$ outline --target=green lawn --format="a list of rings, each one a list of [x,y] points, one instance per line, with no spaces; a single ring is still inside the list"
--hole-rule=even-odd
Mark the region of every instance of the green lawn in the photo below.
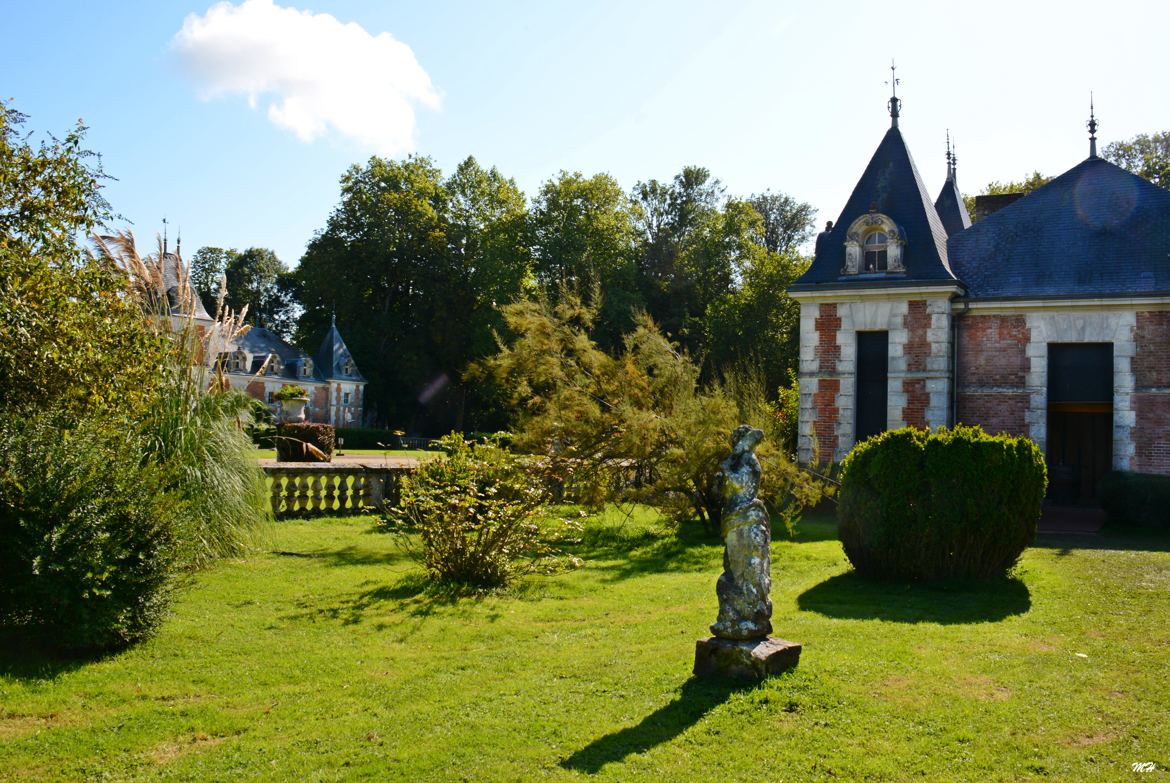
[[[82,664],[43,662],[9,642],[0,651],[0,780],[560,780],[896,781],[1165,780],[1170,762],[1170,546],[1148,542],[1047,538],[1025,554],[1013,581],[967,590],[866,584],[852,576],[828,522],[805,523],[799,542],[779,541],[772,549],[777,634],[805,644],[797,670],[746,689],[689,680],[695,642],[714,618],[721,548],[692,536],[677,538],[647,516],[620,525],[613,517],[592,522],[578,551],[587,562],[577,571],[530,578],[512,592],[459,599],[424,589],[418,569],[367,519],[278,524],[263,554],[222,564],[192,580],[158,638],[120,655]],[[1133,773],[1133,762],[1156,762],[1153,773]]]

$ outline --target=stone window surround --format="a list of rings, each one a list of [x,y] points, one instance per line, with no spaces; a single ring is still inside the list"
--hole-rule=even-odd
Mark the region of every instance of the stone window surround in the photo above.
[[[1028,436],[1046,453],[1047,427],[1047,368],[1049,343],[1112,343],[1114,347],[1113,469],[1126,470],[1133,464],[1136,444],[1133,435],[1137,415],[1132,403],[1136,382],[1132,364],[1137,349],[1135,332],[1138,312],[1170,310],[1170,297],[1092,298],[1076,300],[1031,300],[970,302],[968,308],[971,312],[982,314],[1012,314],[1024,316],[1029,338],[1025,351],[1030,366],[1024,380],[1029,401],[1024,420]]]
[[[887,425],[890,430],[905,426],[903,414],[907,399],[902,380],[923,378],[930,398],[925,418],[932,428],[950,423],[952,383],[952,298],[959,288],[948,287],[873,289],[851,292],[797,293],[792,295],[801,303],[800,342],[800,405],[798,440],[798,459],[805,464],[812,458],[816,410],[814,399],[820,378],[838,377],[842,380],[835,403],[839,413],[836,426],[837,450],[833,455],[821,454],[820,459],[841,460],[853,448],[855,428],[856,336],[857,331],[889,331],[889,368],[887,392]],[[925,300],[930,321],[926,335],[931,348],[924,372],[909,372],[904,351],[908,337],[906,322],[909,300]],[[841,323],[837,333],[837,342],[840,352],[835,372],[822,373],[816,351],[819,338],[815,324],[821,303],[835,303]]]
[[[845,275],[866,274],[879,274],[904,272],[903,253],[905,242],[897,225],[890,217],[878,212],[869,212],[853,222],[846,233],[845,250],[845,266],[840,272]],[[878,232],[886,234],[887,269],[879,272],[865,272],[863,266],[865,243],[868,236]]]

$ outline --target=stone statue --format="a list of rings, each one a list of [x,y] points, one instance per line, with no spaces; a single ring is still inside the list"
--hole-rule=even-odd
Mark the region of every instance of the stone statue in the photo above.
[[[725,545],[722,573],[717,582],[716,591],[719,603],[718,619],[711,627],[712,637],[697,640],[694,669],[695,676],[746,679],[758,679],[788,671],[799,663],[801,644],[771,637],[770,518],[762,501],[757,498],[761,477],[761,466],[753,451],[763,438],[762,431],[742,424],[731,435],[731,455],[721,463],[721,470],[715,481],[724,502],[721,527]]]
[[[719,602],[718,620],[711,626],[711,632],[718,638],[741,641],[765,638],[771,631],[770,518],[762,501],[757,498],[761,477],[761,466],[753,451],[763,438],[763,431],[742,424],[731,436],[732,452],[721,464],[721,471],[716,481],[724,501],[721,528],[725,546],[722,575],[718,579],[716,591]]]

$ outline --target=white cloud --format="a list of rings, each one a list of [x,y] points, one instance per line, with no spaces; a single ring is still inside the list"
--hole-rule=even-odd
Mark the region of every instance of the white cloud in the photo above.
[[[220,1],[202,15],[190,14],[171,43],[198,85],[202,99],[243,93],[252,108],[266,99],[268,118],[307,143],[331,131],[384,155],[394,155],[415,148],[415,104],[438,110],[439,99],[430,78],[417,61],[411,48],[386,32],[373,36],[356,23],[342,23],[333,16],[277,6],[270,0],[247,0],[239,5]]]

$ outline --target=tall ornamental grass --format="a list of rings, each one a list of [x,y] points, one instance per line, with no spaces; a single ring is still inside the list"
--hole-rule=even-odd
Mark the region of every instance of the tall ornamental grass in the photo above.
[[[249,329],[243,322],[246,311],[236,314],[223,305],[227,290],[221,288],[215,319],[209,325],[195,320],[195,295],[187,277],[187,271],[177,254],[169,255],[160,247],[157,253],[143,257],[137,251],[131,232],[94,238],[98,256],[126,273],[126,292],[141,304],[149,325],[165,334],[170,353],[160,370],[164,379],[141,424],[145,461],[161,468],[165,488],[182,506],[176,534],[181,562],[199,568],[218,557],[238,555],[250,547],[268,517],[265,483],[246,430],[252,416],[251,397],[229,387],[217,363],[218,356]]]

